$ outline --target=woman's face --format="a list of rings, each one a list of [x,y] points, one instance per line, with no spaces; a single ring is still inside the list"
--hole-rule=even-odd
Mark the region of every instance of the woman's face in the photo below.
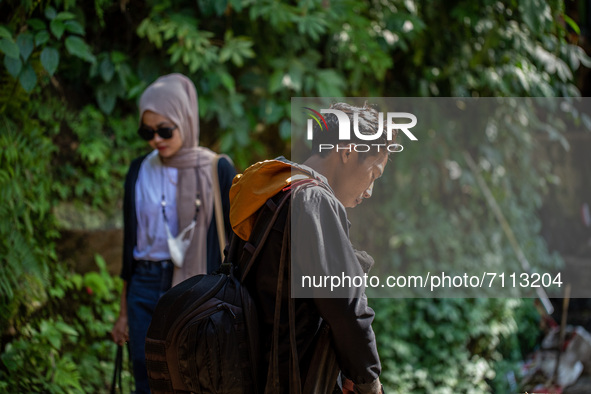
[[[173,134],[171,138],[167,139],[162,138],[158,133],[154,133],[154,137],[148,142],[153,149],[157,149],[160,156],[164,158],[168,158],[171,157],[179,151],[183,144],[180,131],[177,126],[173,131]],[[174,128],[176,125],[164,116],[148,110],[143,113],[142,118],[142,125],[155,131],[159,128],[163,127],[168,128]]]

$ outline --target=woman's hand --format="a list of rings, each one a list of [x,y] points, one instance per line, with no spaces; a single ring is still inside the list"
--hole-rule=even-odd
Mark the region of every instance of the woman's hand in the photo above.
[[[115,343],[121,346],[122,345],[129,340],[128,329],[128,320],[126,315],[120,315],[115,323],[111,333],[112,338]]]
[[[123,281],[123,287],[120,300],[120,309],[119,316],[112,329],[111,334],[113,341],[119,345],[122,345],[129,340],[128,327],[127,305],[127,301],[126,297],[127,293],[127,281]]]

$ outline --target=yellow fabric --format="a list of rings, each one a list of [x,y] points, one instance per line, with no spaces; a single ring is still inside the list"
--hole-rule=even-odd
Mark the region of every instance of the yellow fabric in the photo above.
[[[311,177],[307,173],[287,163],[277,160],[268,160],[256,163],[246,169],[243,174],[239,174],[233,179],[233,183],[229,193],[230,205],[230,212],[229,217],[232,228],[239,237],[244,240],[248,240],[252,231],[256,217],[255,213],[264,205],[267,200],[292,183],[293,180],[307,178]]]

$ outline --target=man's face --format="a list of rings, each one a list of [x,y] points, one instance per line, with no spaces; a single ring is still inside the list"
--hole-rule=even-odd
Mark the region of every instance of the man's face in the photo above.
[[[346,208],[352,208],[361,203],[363,199],[371,197],[374,181],[382,175],[386,166],[388,157],[388,153],[379,153],[376,155],[370,155],[370,153],[364,153],[352,151],[341,154],[343,162],[338,174],[335,184],[331,185],[337,198]]]

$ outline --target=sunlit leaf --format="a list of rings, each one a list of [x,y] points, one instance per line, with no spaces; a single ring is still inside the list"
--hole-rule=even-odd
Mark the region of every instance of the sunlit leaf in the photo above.
[[[564,20],[573,30],[577,35],[580,35],[581,33],[580,29],[576,22],[566,14],[563,14],[561,15]]]

